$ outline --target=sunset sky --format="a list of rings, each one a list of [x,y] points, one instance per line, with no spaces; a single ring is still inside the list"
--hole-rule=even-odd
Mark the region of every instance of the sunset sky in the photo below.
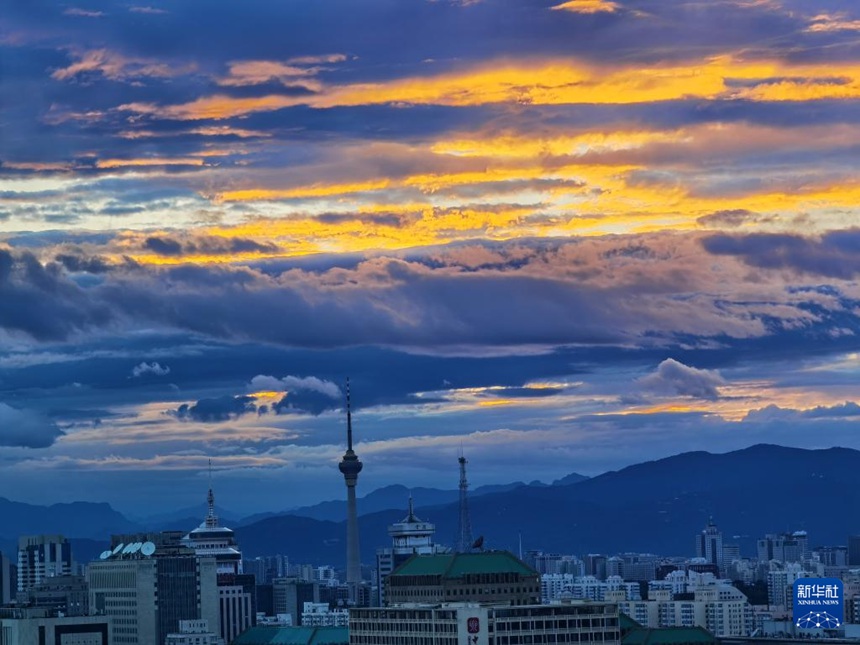
[[[351,377],[361,494],[383,485],[457,487],[457,450],[466,452],[473,484],[556,479],[574,471],[589,475],[688,450],[726,451],[764,442],[803,447],[860,446],[860,9],[856,0],[152,0],[8,0],[0,15],[0,496],[36,503],[78,500],[105,501],[132,515],[167,511],[203,500],[211,458],[220,505],[244,511],[278,510],[345,495],[336,463],[345,448],[344,381]]]

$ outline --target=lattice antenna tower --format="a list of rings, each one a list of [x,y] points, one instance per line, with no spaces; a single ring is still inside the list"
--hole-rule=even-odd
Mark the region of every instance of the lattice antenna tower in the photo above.
[[[461,450],[458,460],[460,476],[459,483],[459,521],[456,551],[462,553],[468,553],[473,550],[474,540],[472,534],[471,524],[468,503],[468,482],[466,474],[466,467],[467,461]]]

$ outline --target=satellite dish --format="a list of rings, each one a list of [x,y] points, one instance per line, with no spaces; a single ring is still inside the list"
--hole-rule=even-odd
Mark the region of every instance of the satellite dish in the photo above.
[[[122,554],[129,554],[133,552],[134,543],[128,543],[122,551]]]
[[[142,542],[135,542],[126,547],[124,553],[132,554],[136,553],[140,550],[142,546]]]
[[[109,558],[112,554],[112,550],[105,550],[99,556],[101,560],[105,560]]]
[[[142,544],[140,548],[140,552],[144,555],[148,557],[153,555],[156,551],[156,547],[154,543],[147,541]]]
[[[113,556],[119,553],[124,547],[124,543],[120,542],[120,543],[116,545],[112,552]]]

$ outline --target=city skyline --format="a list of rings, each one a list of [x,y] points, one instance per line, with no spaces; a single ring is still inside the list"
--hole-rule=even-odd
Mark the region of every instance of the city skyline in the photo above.
[[[269,512],[343,497],[344,384],[351,377],[356,451],[364,465],[358,497],[387,483],[455,489],[457,451],[468,456],[470,485],[557,479],[575,471],[588,476],[688,451],[726,452],[757,444],[860,448],[857,376],[860,369],[860,191],[856,162],[860,141],[860,15],[855,2],[782,0],[570,0],[425,0],[237,5],[223,0],[119,4],[91,1],[13,3],[0,9],[0,88],[15,99],[0,109],[0,495],[25,502],[105,501],[142,516],[197,503],[207,488],[208,460],[225,507]]]

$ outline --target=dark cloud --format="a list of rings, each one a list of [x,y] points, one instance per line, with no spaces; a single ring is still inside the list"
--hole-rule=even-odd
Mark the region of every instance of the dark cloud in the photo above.
[[[249,413],[255,413],[257,409],[253,397],[243,396],[222,396],[222,397],[202,399],[193,404],[183,404],[170,413],[183,420],[191,420],[206,423],[215,423],[227,421]]]
[[[276,253],[280,248],[274,243],[260,242],[254,240],[242,238],[196,237],[186,241],[180,241],[176,239],[163,236],[151,236],[144,241],[144,248],[162,256],[178,256],[191,254],[224,255],[249,252]]]
[[[45,448],[51,446],[57,438],[64,434],[53,421],[36,412],[14,408],[0,401],[0,446],[16,446],[30,448]]]
[[[860,228],[828,232],[819,237],[808,237],[797,234],[775,234],[757,233],[745,235],[716,234],[705,237],[702,242],[705,249],[712,254],[737,256],[749,265],[771,269],[790,269],[800,272],[842,279],[853,279],[860,271]]]

